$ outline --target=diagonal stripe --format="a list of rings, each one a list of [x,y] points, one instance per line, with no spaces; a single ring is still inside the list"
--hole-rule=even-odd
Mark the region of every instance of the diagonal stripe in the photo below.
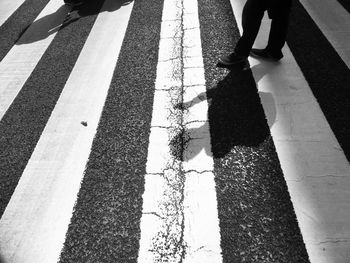
[[[0,234],[2,238],[0,242],[1,254],[5,262],[57,262],[64,240],[65,235],[82,178],[101,111],[105,100],[131,11],[132,4],[119,11],[110,12],[106,10],[116,10],[120,3],[110,0],[105,2],[80,55],[50,118],[31,157],[0,222]],[[86,122],[87,126],[81,125],[82,121]],[[95,64],[100,64],[97,69]]]
[[[56,0],[49,3],[39,15],[31,26],[26,31],[19,40],[16,45],[12,48],[4,59],[0,62],[0,121],[22,87],[31,74],[37,64],[56,34],[56,32],[50,32],[50,29],[55,28],[62,23],[70,8],[62,6],[61,0]]]
[[[303,6],[299,1],[295,1],[292,9],[291,18],[287,40],[288,44],[308,83],[325,116],[348,160],[350,159],[350,137],[348,136],[350,132],[350,117],[348,113],[350,110],[350,91],[349,87],[350,79],[350,70],[336,51],[312,19]]]
[[[0,62],[12,47],[16,42],[20,36],[33,21],[35,18],[41,11],[50,0],[27,0],[0,26]]]
[[[349,13],[350,11],[350,2],[347,0],[337,0]]]
[[[325,116],[331,129],[336,137],[335,142],[321,151],[315,147],[315,153],[309,154],[305,160],[295,159],[299,161],[305,161],[306,164],[320,162],[320,166],[316,167],[317,172],[301,182],[295,182],[294,186],[301,185],[300,189],[294,189],[307,192],[309,197],[306,204],[311,208],[311,212],[302,210],[307,227],[311,226],[313,230],[309,236],[313,253],[309,255],[319,261],[327,262],[331,261],[340,262],[347,262],[349,257],[349,242],[350,226],[348,221],[349,213],[349,188],[350,182],[349,177],[350,173],[349,166],[350,141],[348,136],[350,129],[350,120],[348,112],[350,111],[350,97],[349,86],[350,78],[349,69],[317,26],[318,20],[313,21],[301,4],[296,1],[293,11],[288,40],[288,44],[308,83],[310,88]],[[315,217],[320,218],[319,221],[313,221]],[[343,152],[348,160],[344,160]],[[316,239],[320,242],[311,242]],[[324,164],[329,164],[325,169]],[[309,14],[313,12],[308,9]],[[294,151],[292,155],[297,156]],[[303,198],[300,202],[306,201]]]
[[[4,0],[0,2],[0,26],[6,21],[25,0]]]
[[[319,0],[315,1],[305,0],[300,1],[311,17],[315,22],[319,28],[336,51],[347,66],[350,70],[350,49],[349,45],[350,41],[350,13],[343,8],[337,1],[333,0]]]
[[[0,170],[2,171],[0,177],[0,214],[2,214],[31,155],[66,82],[80,52],[91,29],[95,20],[96,15],[85,17],[59,31],[55,38],[42,57],[31,75],[26,82],[18,95],[0,122],[0,147],[2,150],[0,154]],[[97,13],[102,3],[97,3],[93,2],[89,5],[84,7]]]

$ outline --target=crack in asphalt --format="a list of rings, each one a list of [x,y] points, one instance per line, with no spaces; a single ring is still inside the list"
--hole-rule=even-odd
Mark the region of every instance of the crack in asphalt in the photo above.
[[[338,238],[340,239],[334,238],[336,239],[328,240],[316,243],[319,245],[326,244],[346,243],[350,242],[350,239],[346,238]]]
[[[160,215],[156,212],[144,212],[141,214],[150,215],[154,215],[158,217],[159,218],[164,220],[165,218]]]
[[[162,262],[181,263],[185,259],[187,246],[185,239],[185,218],[184,209],[185,187],[185,177],[186,173],[183,168],[182,162],[184,158],[184,152],[188,144],[189,139],[184,122],[184,114],[187,110],[182,107],[178,107],[178,105],[183,105],[184,85],[184,7],[183,0],[176,2],[177,7],[181,12],[180,21],[174,20],[175,23],[180,22],[180,26],[175,26],[181,30],[174,35],[180,35],[180,46],[179,55],[175,58],[166,61],[180,60],[181,80],[181,86],[173,86],[165,91],[169,92],[171,106],[167,109],[169,113],[167,118],[170,123],[171,128],[165,127],[168,131],[169,141],[169,146],[172,157],[167,164],[161,175],[165,182],[163,186],[163,195],[161,200],[158,205],[160,212],[148,212],[148,214],[152,214],[161,219],[161,229],[153,239],[152,244],[151,252],[153,252],[154,262]],[[179,48],[177,45],[175,49]]]

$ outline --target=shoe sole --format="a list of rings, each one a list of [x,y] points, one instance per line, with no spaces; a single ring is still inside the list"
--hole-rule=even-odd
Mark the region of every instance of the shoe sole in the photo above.
[[[236,63],[230,64],[225,63],[221,61],[217,61],[219,62],[216,64],[217,67],[222,68],[230,68],[228,69],[236,67],[244,70],[250,67],[249,66],[247,59]]]
[[[261,59],[269,61],[278,62],[281,58],[282,60],[282,57],[280,58],[267,57],[258,55],[252,52],[251,51],[249,55],[254,58]]]

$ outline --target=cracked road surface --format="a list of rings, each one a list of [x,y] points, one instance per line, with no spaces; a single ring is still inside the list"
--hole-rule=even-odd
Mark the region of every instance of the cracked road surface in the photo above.
[[[291,263],[300,262],[323,263],[347,263],[350,256],[350,195],[349,134],[350,126],[348,85],[350,81],[347,31],[350,25],[349,9],[344,0],[294,0],[288,39],[283,51],[284,57],[279,64],[251,58],[246,68],[216,68],[218,58],[231,52],[240,35],[241,13],[245,0],[87,0],[77,11],[63,4],[61,0],[0,0],[0,263],[102,262],[227,263]],[[266,45],[270,20],[265,18],[255,47]]]
[[[153,108],[156,109],[152,117],[151,131],[148,152],[147,173],[145,179],[145,191],[143,197],[143,214],[141,220],[141,238],[138,262],[221,262],[220,242],[212,155],[210,148],[210,139],[206,100],[203,99],[199,109],[196,109],[195,104],[190,102],[206,91],[204,76],[204,67],[202,59],[200,34],[197,3],[193,1],[179,0],[164,2],[160,39],[157,74]]]

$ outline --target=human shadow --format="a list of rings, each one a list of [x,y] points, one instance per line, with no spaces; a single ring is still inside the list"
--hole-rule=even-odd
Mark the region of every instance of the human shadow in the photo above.
[[[207,155],[217,158],[221,158],[231,151],[233,147],[238,146],[257,147],[268,138],[270,134],[263,108],[259,96],[266,100],[270,100],[270,104],[274,105],[272,94],[262,92],[258,94],[255,82],[251,70],[243,70],[240,68],[231,68],[226,77],[217,83],[217,85],[198,95],[190,101],[176,105],[176,107],[187,110],[197,104],[207,101],[208,105],[208,121],[199,127],[193,128],[185,128],[174,137],[170,144],[174,156],[181,161],[188,161],[197,155],[200,151],[204,149]],[[276,109],[272,113],[271,123],[274,122]],[[261,77],[263,77],[263,70],[261,70]],[[177,149],[182,149],[183,153]],[[174,146],[179,144],[181,147]]]
[[[196,156],[204,149],[206,156],[212,156],[210,141],[209,128],[209,122],[204,122],[200,127],[181,129],[172,139],[169,145],[171,153],[177,160],[182,161],[188,161],[192,159]]]
[[[63,5],[55,12],[38,19],[33,22],[19,39],[16,43],[16,45],[28,44],[39,41],[46,38],[50,35],[58,31],[64,19],[67,15],[71,9],[71,8],[65,5]]]
[[[84,4],[76,8],[72,8],[66,5],[62,5],[57,11],[51,14],[45,16],[33,22],[30,26],[25,32],[19,39],[16,44],[18,45],[27,44],[39,41],[46,38],[50,35],[55,33],[72,23],[84,17],[95,15],[104,12],[111,12],[115,11],[128,4],[132,2],[132,0],[117,0],[113,1],[95,0],[86,0]]]
[[[277,111],[276,106],[274,98],[272,94],[268,92],[265,92],[259,91],[258,94],[262,103],[265,115],[270,130],[276,121],[276,119]]]
[[[116,0],[112,1],[104,0],[103,6],[98,10],[97,11],[94,7],[98,1],[94,0],[86,0],[83,5],[76,9],[73,9],[68,15],[64,21],[62,27],[64,27],[71,23],[76,21],[83,17],[94,15],[104,12],[111,12],[115,11],[119,9],[123,6],[130,4],[133,0]]]
[[[251,67],[251,71],[253,72],[255,81],[259,91],[258,92],[260,99],[264,109],[265,114],[268,124],[270,128],[271,129],[276,120],[277,111],[276,106],[275,100],[272,94],[273,93],[261,91],[259,87],[260,85],[259,83],[264,76],[268,75],[273,69],[279,65],[279,62],[275,62],[263,61],[262,62]],[[278,88],[283,88],[281,87],[275,87]]]

